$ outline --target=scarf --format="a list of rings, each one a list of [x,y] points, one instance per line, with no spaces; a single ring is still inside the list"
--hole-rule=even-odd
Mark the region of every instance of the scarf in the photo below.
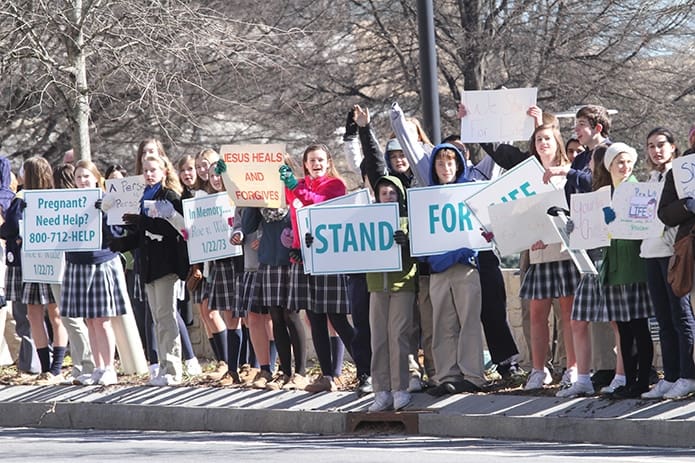
[[[260,211],[266,223],[281,221],[285,218],[289,211],[289,208],[261,208]]]

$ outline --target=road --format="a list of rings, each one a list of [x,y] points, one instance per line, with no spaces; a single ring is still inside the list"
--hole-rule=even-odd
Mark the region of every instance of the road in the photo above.
[[[559,462],[565,463],[610,461],[614,463],[695,461],[695,449],[631,447],[531,442],[512,442],[481,439],[417,437],[385,435],[335,436],[197,432],[196,433],[119,431],[71,430],[8,428],[0,430],[0,445],[3,463],[48,461],[52,463],[101,461],[182,463],[194,461],[208,463],[219,461],[266,463],[278,462],[289,463],[321,462],[340,463],[360,463],[365,462],[398,463],[433,461],[438,463]]]

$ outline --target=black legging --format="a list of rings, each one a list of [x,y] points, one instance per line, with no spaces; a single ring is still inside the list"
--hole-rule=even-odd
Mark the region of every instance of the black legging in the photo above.
[[[295,362],[295,373],[302,375],[306,375],[306,335],[304,327],[298,312],[292,312],[280,307],[270,307],[270,313],[273,325],[273,332],[279,359],[280,359],[280,369],[286,375],[291,376],[292,371],[291,356],[294,350]]]
[[[314,346],[322,372],[323,376],[332,376],[333,371],[331,349],[328,326],[326,321],[330,320],[331,324],[340,337],[348,353],[352,356],[352,344],[354,337],[354,330],[348,321],[347,314],[333,314],[317,313],[307,310],[306,312],[311,326],[312,338]]]
[[[629,385],[636,383],[644,389],[648,389],[653,356],[653,345],[647,317],[623,322],[617,322],[620,338],[620,344],[626,379],[626,384]],[[637,347],[637,359],[633,355],[633,345]]]

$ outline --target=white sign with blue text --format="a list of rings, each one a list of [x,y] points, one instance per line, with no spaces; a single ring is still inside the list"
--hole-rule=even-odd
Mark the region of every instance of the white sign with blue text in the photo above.
[[[493,247],[484,239],[481,233],[481,224],[465,204],[466,199],[486,186],[489,182],[470,182],[466,183],[419,188],[411,188],[407,190],[410,246],[411,255],[416,257],[421,256],[436,255],[465,247],[478,250],[488,250]]]
[[[62,284],[63,276],[65,265],[64,252],[57,251],[49,252],[25,252],[23,249],[21,255],[22,277],[22,281],[28,283]]]
[[[22,248],[26,251],[91,251],[101,249],[102,233],[101,234],[102,220],[101,212],[95,206],[96,201],[102,197],[102,189],[54,189],[52,190],[24,190],[24,199],[27,205],[24,213],[24,228]]]
[[[543,183],[543,168],[535,157],[531,157],[519,164],[495,180],[490,182],[483,188],[466,199],[465,203],[475,215],[486,231],[490,231],[490,218],[488,210],[489,206],[496,204],[509,202],[541,193],[555,191],[556,187],[551,183]]]
[[[106,193],[104,198],[104,202],[109,201],[110,203],[107,213],[107,225],[123,225],[125,222],[121,219],[124,214],[140,214],[140,200],[143,194],[146,184],[142,175],[115,179],[106,180]]]
[[[674,179],[674,183],[678,197],[681,199],[691,197],[695,197],[695,156],[688,155],[674,159],[672,162],[672,171]]]
[[[189,262],[192,264],[241,255],[243,251],[243,247],[230,244],[230,229],[229,220],[234,217],[235,209],[228,195],[224,192],[182,200],[184,224],[188,234],[187,245],[189,256]]]
[[[465,106],[467,114],[461,120],[461,141],[466,143],[473,142],[494,142],[524,140],[528,140],[534,131],[534,120],[526,114],[527,110],[536,103],[537,93],[537,88],[519,88],[515,89],[487,90],[481,91],[464,91],[461,96],[461,102]]]
[[[309,252],[304,244],[304,235],[311,230],[309,214],[309,210],[312,208],[336,205],[369,205],[371,201],[368,189],[361,189],[351,193],[316,204],[304,207],[296,210],[298,227],[298,236],[300,238],[304,272],[306,274],[312,273],[312,259],[311,252]]]
[[[400,246],[394,242],[393,233],[400,228],[399,208],[397,203],[380,203],[371,205],[333,206],[314,207],[308,210],[311,227],[311,233],[314,239],[311,248],[312,274],[330,274],[401,271],[402,267],[401,252]]]
[[[658,206],[664,186],[664,182],[648,182],[644,183],[632,182],[622,182],[614,191],[612,201],[612,207],[617,218],[608,225],[611,237],[617,239],[640,240],[662,236],[665,225],[657,218]]]

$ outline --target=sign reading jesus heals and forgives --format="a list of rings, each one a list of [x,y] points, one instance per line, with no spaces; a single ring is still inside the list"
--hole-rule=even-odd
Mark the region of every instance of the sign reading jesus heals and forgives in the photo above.
[[[221,156],[226,165],[226,170],[221,174],[227,193],[237,207],[263,207],[276,208],[285,206],[285,188],[279,176],[279,168],[284,162],[285,144],[267,144],[263,145],[223,145],[220,150]]]

